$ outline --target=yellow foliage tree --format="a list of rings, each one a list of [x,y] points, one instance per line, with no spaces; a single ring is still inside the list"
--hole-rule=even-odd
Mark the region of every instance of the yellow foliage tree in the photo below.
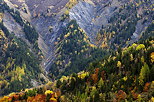
[[[122,80],[127,81],[127,76],[122,78],[124,79]]]
[[[154,63],[154,52],[152,52],[150,56],[151,58],[151,62]]]
[[[22,68],[18,66],[16,66],[15,75],[16,73],[17,78],[21,81],[22,80],[22,76],[26,74],[25,73],[24,68]]]
[[[78,74],[78,77],[82,79],[83,79],[90,74],[87,72],[82,72]]]
[[[144,83],[145,78],[149,76],[150,70],[149,71],[149,67],[145,62],[144,66],[142,66],[139,77],[139,84],[141,85],[145,84]]]
[[[143,44],[139,44],[136,48],[136,50],[140,50],[145,48],[145,45]]]
[[[117,67],[120,68],[122,64],[121,63],[119,60],[117,63]]]
[[[102,79],[101,77],[98,83],[98,87],[100,88],[104,85],[104,81]]]
[[[77,0],[69,0],[69,1],[66,5],[67,8],[70,9],[77,3]]]
[[[68,80],[69,78],[65,76],[62,76],[60,80],[62,83],[64,80]]]
[[[1,30],[0,31],[0,40],[2,38],[6,39],[4,32]]]
[[[0,98],[0,102],[9,102],[9,97],[8,96],[4,96],[1,100]]]
[[[152,97],[150,102],[154,102],[154,97]]]
[[[134,55],[130,54],[130,61],[131,61],[135,60],[133,58],[133,56]]]
[[[3,14],[4,13],[0,13],[0,22],[2,22]]]
[[[69,15],[69,10],[66,10],[65,13],[65,15]]]
[[[144,60],[144,56],[141,57],[141,62],[144,63],[145,59]]]
[[[57,99],[53,98],[50,98],[50,102],[57,102]]]
[[[53,94],[53,91],[47,90],[46,89],[45,95],[49,94]]]

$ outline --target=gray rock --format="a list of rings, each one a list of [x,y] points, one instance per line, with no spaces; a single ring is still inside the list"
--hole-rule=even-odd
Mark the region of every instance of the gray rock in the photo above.
[[[73,7],[70,11],[69,15],[71,20],[73,19],[76,20],[80,27],[86,32],[90,39],[92,43],[94,42],[94,38],[95,38],[97,33],[103,24],[103,26],[106,26],[108,23],[108,21],[116,9],[119,4],[117,0],[113,1],[110,0],[106,1],[102,0],[101,2],[100,0],[100,3],[93,2],[96,4],[94,5],[87,2],[81,2],[81,1]]]

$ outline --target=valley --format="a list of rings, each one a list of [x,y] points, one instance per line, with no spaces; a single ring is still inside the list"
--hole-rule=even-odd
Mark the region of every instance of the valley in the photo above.
[[[144,100],[151,100],[150,98],[154,97],[152,89],[150,85],[153,85],[153,54],[154,20],[154,0],[32,0],[0,0],[0,80],[0,96],[7,95],[12,92],[17,92],[21,91],[23,100],[27,100],[29,96],[33,98],[39,94],[41,98],[49,101],[51,97],[62,102],[69,102],[72,100],[76,102],[77,98],[81,102],[85,102],[87,97],[88,102],[100,102],[103,100],[115,100],[120,101],[126,99],[130,101],[134,100],[138,101],[138,98],[131,97],[127,87],[135,88],[130,90],[136,92],[135,95],[144,94],[144,92],[149,92],[150,97],[149,99],[146,94]],[[122,77],[127,83],[127,78],[129,83],[133,83],[132,87],[123,84]],[[128,95],[127,98],[117,95],[125,93]],[[144,87],[149,82],[147,91],[143,91]],[[135,77],[145,82],[131,82],[136,81]],[[144,72],[143,67],[148,68],[149,72]],[[51,90],[54,91],[48,94],[43,94],[47,91]],[[142,70],[144,78],[140,79]],[[115,76],[116,83],[111,79]],[[59,94],[59,96],[53,96],[50,94]],[[105,75],[101,76],[104,70]],[[24,91],[29,89],[32,91]],[[79,87],[83,90],[78,90]],[[118,63],[122,63],[119,66]],[[138,69],[134,69],[135,66]],[[128,79],[130,76],[132,79]],[[116,84],[118,88],[115,88]],[[16,87],[20,87],[17,90]],[[85,87],[88,90],[84,90]],[[63,99],[60,97],[64,96]],[[18,98],[20,96],[19,92]],[[54,102],[58,101],[50,101]],[[109,88],[111,89],[104,89]]]

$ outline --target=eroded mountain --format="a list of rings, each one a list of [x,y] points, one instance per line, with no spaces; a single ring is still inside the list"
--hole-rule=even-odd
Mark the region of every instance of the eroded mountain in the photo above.
[[[54,79],[54,76],[58,76],[64,74],[68,75],[73,72],[78,72],[85,69],[89,62],[97,60],[112,52],[111,50],[117,49],[120,47],[124,47],[128,46],[141,39],[147,38],[147,33],[145,33],[147,29],[153,25],[153,21],[154,17],[153,8],[154,0],[32,0],[0,0],[6,3],[11,10],[11,12],[7,11],[3,12],[3,16],[2,21],[4,25],[10,33],[14,34],[17,38],[21,38],[28,45],[30,50],[34,52],[33,50],[34,46],[38,45],[39,52],[43,54],[42,59],[40,66],[45,69],[49,77]],[[148,37],[154,35],[153,33],[148,33]]]

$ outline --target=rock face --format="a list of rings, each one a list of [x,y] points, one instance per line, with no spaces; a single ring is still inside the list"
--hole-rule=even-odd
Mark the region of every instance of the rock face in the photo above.
[[[16,7],[20,9],[22,8],[22,10],[25,6],[26,5],[27,5],[29,10],[33,15],[33,13],[40,14],[38,13],[42,14],[45,14],[48,10],[52,10],[50,11],[55,13],[61,10],[61,8],[63,8],[66,4],[68,1],[69,0],[3,0],[7,2],[8,2],[8,1],[12,3],[13,5],[14,3]]]
[[[18,37],[22,38],[20,37],[25,37],[25,35],[23,31],[21,26],[14,20],[10,14],[6,12],[7,13],[4,13],[3,21],[4,25],[5,26],[6,26],[9,31],[10,32],[16,34],[14,35]]]
[[[87,33],[88,34],[92,34],[90,33],[94,25],[92,22],[92,21],[95,17],[95,10],[94,5],[84,2],[79,2],[78,4],[71,9],[69,14],[70,18],[71,19],[72,19],[76,20],[80,27],[86,31]]]
[[[85,31],[90,38],[93,43],[94,38],[95,38],[97,33],[102,26],[102,25],[105,26],[108,24],[108,20],[109,20],[113,13],[118,7],[120,3],[120,2],[117,1],[119,0],[113,0],[115,1],[109,0],[100,0],[99,2],[97,1],[93,1],[93,3],[85,2],[80,2],[71,9],[69,15],[70,15],[70,19],[72,19],[76,20],[80,27],[85,30]]]
[[[69,0],[32,0],[34,1],[30,0],[25,0],[27,5],[31,8],[29,8],[30,10],[30,11],[38,13],[46,13],[48,9],[48,13],[50,10],[52,13],[56,13],[60,11],[66,4],[68,1]]]

